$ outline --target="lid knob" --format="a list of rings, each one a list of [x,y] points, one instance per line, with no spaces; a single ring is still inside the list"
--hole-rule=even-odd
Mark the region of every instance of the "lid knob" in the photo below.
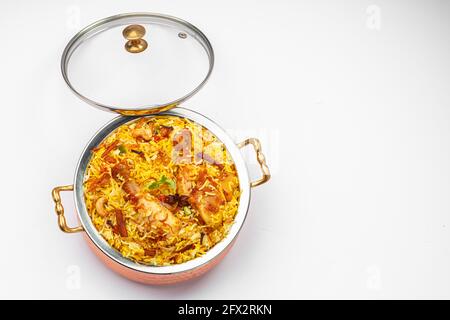
[[[139,53],[144,51],[149,46],[146,40],[142,39],[146,32],[145,28],[141,25],[129,25],[124,29],[122,33],[124,38],[128,40],[125,44],[125,48],[128,52],[133,53]]]

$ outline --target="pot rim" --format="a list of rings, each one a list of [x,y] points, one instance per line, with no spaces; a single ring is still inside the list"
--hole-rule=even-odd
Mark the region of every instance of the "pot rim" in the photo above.
[[[241,193],[239,201],[238,211],[235,217],[234,222],[225,238],[209,250],[202,256],[183,263],[166,266],[152,266],[141,264],[124,257],[105,240],[99,233],[93,224],[88,214],[84,198],[83,182],[85,173],[91,157],[91,149],[96,146],[102,141],[115,129],[121,125],[139,118],[138,116],[129,117],[123,116],[118,116],[110,121],[96,132],[87,144],[82,153],[76,167],[74,182],[74,191],[75,205],[79,219],[90,240],[106,255],[115,262],[136,271],[150,274],[169,275],[193,270],[213,260],[223,252],[227,247],[231,245],[236,238],[242,227],[246,218],[250,201],[250,182],[247,167],[239,148],[227,133],[218,125],[213,121],[200,113],[184,108],[178,107],[162,113],[144,116],[149,117],[169,115],[176,116],[189,119],[211,131],[226,147],[234,162],[238,176],[240,189]]]

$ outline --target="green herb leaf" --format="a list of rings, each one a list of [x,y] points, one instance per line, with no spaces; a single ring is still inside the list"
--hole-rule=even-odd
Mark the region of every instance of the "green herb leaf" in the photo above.
[[[187,215],[191,215],[192,213],[192,212],[189,207],[185,206],[186,207],[183,207],[184,214]]]
[[[168,185],[171,189],[176,190],[176,184],[174,180],[167,178],[164,174],[160,179],[159,181],[155,181],[151,183],[148,187],[150,189],[156,189],[160,187],[160,186],[164,184]]]
[[[151,184],[149,184],[148,188],[151,189],[157,189],[160,185],[161,184],[157,181],[152,182]]]
[[[127,152],[127,150],[125,146],[124,145],[120,145],[119,144],[118,149],[121,155],[122,154],[123,154]]]
[[[176,184],[174,180],[168,179],[167,179],[165,183],[171,188],[171,189],[176,190]]]

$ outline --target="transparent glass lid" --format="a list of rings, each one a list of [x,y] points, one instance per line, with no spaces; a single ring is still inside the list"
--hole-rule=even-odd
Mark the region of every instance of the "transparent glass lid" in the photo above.
[[[155,113],[167,110],[178,105],[192,96],[203,86],[210,76],[214,63],[214,54],[210,42],[202,32],[190,23],[174,17],[159,14],[145,13],[131,13],[113,16],[96,22],[86,27],[73,37],[64,50],[61,62],[61,68],[64,79],[72,91],[87,103],[99,108],[128,115],[137,115]]]

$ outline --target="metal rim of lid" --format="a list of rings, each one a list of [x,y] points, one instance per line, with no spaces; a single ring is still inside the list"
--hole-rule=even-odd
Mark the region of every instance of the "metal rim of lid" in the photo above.
[[[154,13],[127,13],[112,16],[99,20],[89,25],[81,30],[69,41],[64,50],[61,59],[61,73],[66,83],[73,93],[86,103],[100,109],[126,115],[141,115],[152,114],[166,111],[177,106],[191,97],[199,91],[205,84],[208,80],[212,72],[214,65],[214,51],[207,37],[198,28],[186,21],[172,16]],[[148,22],[160,22],[170,26],[187,28],[185,30],[199,42],[207,54],[209,62],[209,69],[203,80],[191,91],[178,99],[162,104],[151,104],[139,107],[135,109],[123,109],[95,101],[82,94],[74,87],[69,79],[68,72],[68,68],[71,57],[74,51],[84,42],[96,34],[113,27],[128,24],[138,24]]]

